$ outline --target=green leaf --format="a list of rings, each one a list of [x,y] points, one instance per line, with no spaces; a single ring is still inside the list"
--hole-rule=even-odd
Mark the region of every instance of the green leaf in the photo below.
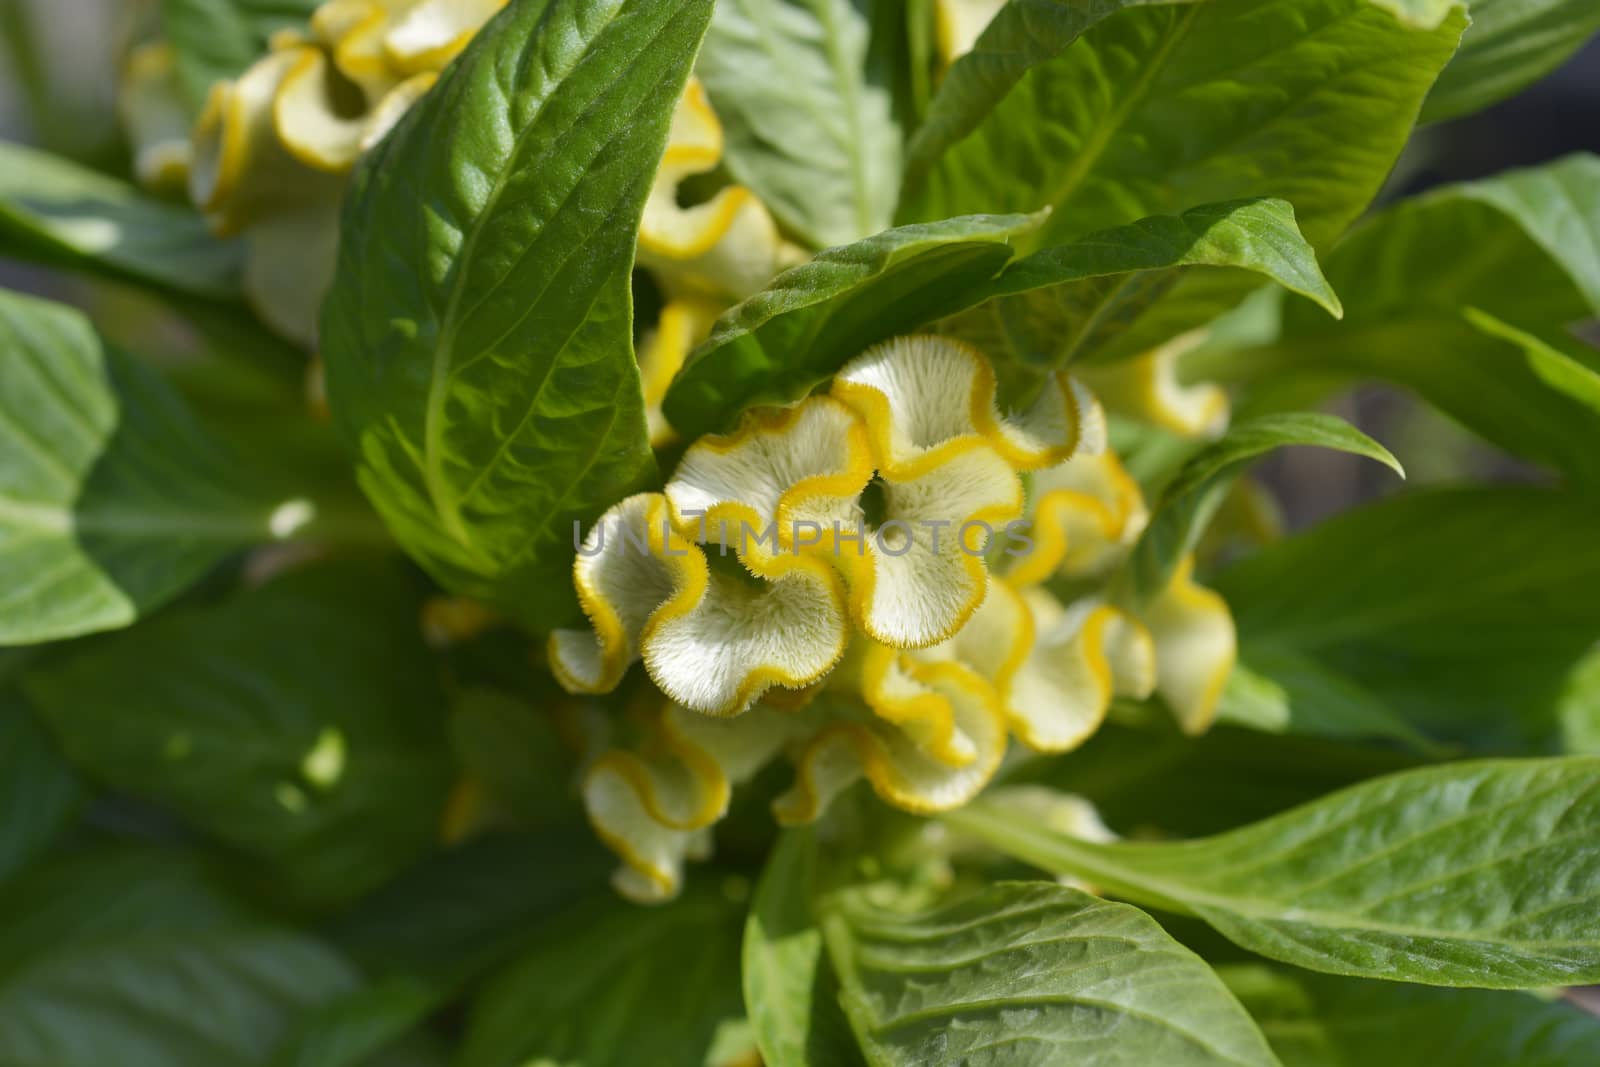
[[[335,418],[358,457],[360,482],[404,547],[446,586],[498,605],[538,629],[559,625],[578,614],[570,586],[573,530],[655,476],[632,340],[631,276],[638,224],[672,113],[710,14],[711,0],[626,0],[601,6],[582,0],[530,0],[510,6],[485,26],[432,92],[407,114],[357,172],[343,221],[340,262],[320,334]]]
[[[440,1067],[447,1059],[434,1043],[411,1032],[442,1004],[449,987],[406,976],[396,976],[356,990],[319,1007],[290,1037],[278,1046],[271,1062],[273,1067]]]
[[[1324,261],[1328,276],[1346,304],[1347,318],[1335,328],[1294,306],[1285,306],[1281,336],[1263,345],[1226,350],[1194,360],[1191,370],[1220,381],[1302,380],[1312,374],[1382,378],[1406,387],[1487,439],[1508,450],[1562,471],[1589,488],[1600,487],[1600,452],[1589,446],[1600,427],[1600,358],[1565,332],[1568,324],[1600,315],[1600,157],[1584,155],[1478,182],[1448,187],[1394,207],[1361,225]]]
[[[268,39],[278,29],[304,24],[318,5],[318,0],[160,0],[162,34],[174,46],[179,82],[191,107],[197,111],[203,106],[212,82],[237,76],[267,49]]]
[[[958,58],[945,75],[909,145],[907,168],[910,176],[918,177],[944,152],[973,132],[1032,68],[1056,58],[1098,22],[1127,9],[1155,4],[1183,4],[1194,0],[1012,0],[997,12],[969,52]]]
[[[839,894],[824,916],[827,945],[843,986],[843,1004],[872,1064],[1041,1065],[1080,1062],[1110,1065],[1277,1064],[1257,1028],[1210,968],[1139,910],[1050,883],[993,884],[958,902],[924,914],[906,914],[874,904],[869,890]]]
[[[823,936],[813,911],[813,897],[817,891],[818,845],[814,831],[808,827],[785,831],[768,858],[745,925],[742,958],[744,1003],[766,1067],[851,1067],[865,1062],[838,1004],[838,983],[824,954]]]
[[[696,69],[725,128],[727,168],[738,181],[750,187],[786,226],[817,247],[849,243],[890,226],[899,183],[901,134],[893,116],[891,94],[869,57],[872,4],[851,0],[725,0],[717,6]]]
[[[644,1052],[652,1063],[698,1065],[705,1061],[721,1030],[741,1020],[738,979],[741,908],[720,891],[693,885],[680,899],[662,908],[646,909],[618,900],[609,889],[597,889],[593,900],[552,918],[539,942],[489,984],[474,1006],[455,1067],[518,1067],[530,1063],[570,1063],[593,1067],[637,1064]]]
[[[1594,505],[1566,494],[1524,487],[1501,486],[1417,492],[1354,510],[1253,555],[1210,579],[1231,606],[1245,663],[1262,653],[1312,657],[1324,670],[1349,679],[1419,731],[1487,752],[1559,752],[1563,732],[1558,710],[1564,678],[1600,638],[1600,564],[1592,537],[1600,517]]]
[[[1587,654],[1568,675],[1557,705],[1557,717],[1561,731],[1562,749],[1573,754],[1600,755],[1600,647]]]
[[[1218,973],[1251,1013],[1286,1067],[1361,1067],[1372,1064],[1440,1062],[1456,1067],[1586,1067],[1600,1060],[1600,1022],[1575,1004],[1514,992],[1442,989],[1334,977],[1257,964],[1236,964],[1218,968]]]
[[[273,498],[269,487],[241,478],[240,466],[203,431],[159,378],[101,341],[78,311],[0,290],[0,457],[0,637],[0,644],[36,643],[121,627],[172,598],[233,551],[301,531],[316,512],[311,501]]]
[[[530,834],[484,836],[458,847],[433,854],[374,893],[328,926],[325,935],[370,974],[412,977],[446,985],[471,978],[518,951],[543,922],[579,900],[611,893],[606,880],[615,858],[600,847],[587,825],[549,827]]]
[[[519,698],[497,690],[476,688],[459,693],[452,702],[449,729],[453,748],[464,771],[472,775],[493,801],[496,812],[523,826],[541,825],[567,816],[574,805],[576,790],[574,753],[562,740],[551,711],[534,707]]]
[[[1291,650],[1252,647],[1247,660],[1235,666],[1225,686],[1218,708],[1218,721],[1238,723],[1258,730],[1322,737],[1391,739],[1427,754],[1440,754],[1440,748],[1372,693],[1345,676],[1310,657]]]
[[[1432,985],[1520,988],[1600,982],[1600,933],[1591,922],[1600,893],[1600,758],[1573,758],[1463,763],[1411,771],[1366,782],[1271,819],[1202,840],[1160,844],[1083,842],[1031,824],[996,801],[982,801],[945,817],[952,825],[1038,867],[1089,878],[1112,894],[1203,919],[1232,941],[1260,955],[1316,971]]]
[[[1600,8],[1587,0],[1470,0],[1471,24],[1462,40],[1461,49],[1447,67],[1428,96],[1422,115],[1423,122],[1435,122],[1469,114],[1513,95],[1562,66],[1600,27]]]
[[[720,319],[707,342],[692,354],[667,393],[663,409],[674,428],[690,437],[729,426],[743,409],[756,405],[796,401],[870,344],[924,324],[970,304],[1012,255],[1011,241],[1038,224],[1037,217],[978,215],[892,229],[851,245],[825,251],[810,262],[782,273],[768,288],[733,308]]]
[[[903,222],[974,212],[1054,210],[1036,237],[1042,245],[1059,244],[1101,228],[1204,204],[1260,196],[1279,197],[1294,204],[1302,230],[1313,246],[1323,249],[1372,200],[1407,138],[1424,95],[1455,47],[1467,19],[1451,0],[1428,0],[1402,6],[1434,30],[1408,25],[1370,0],[1210,0],[1201,4],[1138,6],[1098,23],[1069,47],[1031,47],[997,64],[1008,79],[1024,61],[1027,70],[970,132],[931,155],[925,172],[910,171],[900,210]],[[1000,44],[1023,31],[1034,2],[985,34]],[[1074,25],[1111,5],[1098,4],[1072,18],[1055,14],[1049,26]],[[981,71],[996,62],[981,52],[966,64]]]
[[[1224,436],[1192,458],[1167,487],[1126,566],[1134,597],[1144,601],[1163,592],[1180,560],[1190,552],[1231,485],[1250,463],[1276,448],[1291,446],[1315,446],[1370,457],[1404,476],[1398,461],[1381,445],[1340,418],[1322,413],[1301,412],[1265,416],[1233,425]]]
[[[0,1063],[57,1067],[245,1067],[261,1066],[301,1013],[355,987],[357,979],[351,967],[322,944],[303,934],[270,924],[222,894],[212,879],[185,854],[148,850],[102,850],[38,869],[0,889],[0,913],[12,920],[0,927]]]
[[[392,569],[333,562],[295,572],[215,606],[173,611],[121,635],[50,660],[25,675],[24,688],[72,763],[98,781],[169,808],[192,825],[271,867],[283,888],[313,904],[348,900],[380,883],[431,846],[452,770],[443,734],[443,701],[436,666],[418,634],[418,601],[405,577]]]
[[[1109,824],[1130,836],[1195,836],[1214,833],[1277,814],[1373,776],[1415,766],[1419,761],[1415,753],[1322,737],[1266,733],[1219,723],[1199,738],[1185,736],[1167,714],[1152,712],[1133,725],[1114,720],[1105,724],[1083,747],[1066,755],[1030,761],[1008,776],[1008,782],[1041,784],[1089,799]]]
[[[0,883],[40,855],[67,825],[83,799],[83,789],[34,718],[26,700],[12,688],[0,690]]]
[[[234,298],[239,295],[243,250],[240,243],[212,238],[202,218],[194,211],[148,197],[130,185],[54,155],[12,143],[0,142],[0,254],[92,269],[206,297]]]
[[[1301,231],[1313,247],[1324,252],[1375,196],[1408,138],[1425,93],[1452,53],[1466,20],[1457,0],[1207,0],[1203,3],[1138,6],[1104,19],[1073,42],[1085,15],[1105,15],[1111,3],[1073,4],[1077,17],[1037,13],[1066,3],[1032,0],[1018,5],[998,54],[970,60],[1003,98],[970,129],[956,125],[912,161],[897,218],[904,223],[973,211],[1053,211],[1035,238],[1039,245],[1063,244],[1084,234],[1152,215],[1176,214],[1200,204],[1269,196],[1293,203]],[[1209,321],[1247,295],[1253,278],[1197,273],[1179,283],[1113,354],[1129,356]],[[1034,18],[1064,19],[1071,32],[1055,47],[1025,45]]]
[[[1226,267],[1263,275],[1312,300],[1334,317],[1343,313],[1337,296],[1323,278],[1314,253],[1298,232],[1292,206],[1282,200],[1260,199],[1202,206],[1176,216],[1156,216],[1046,249],[1011,264],[987,289],[988,302],[941,323],[941,331],[967,339],[995,358],[1003,384],[1037,383],[1048,370],[1094,352],[1193,267]]]

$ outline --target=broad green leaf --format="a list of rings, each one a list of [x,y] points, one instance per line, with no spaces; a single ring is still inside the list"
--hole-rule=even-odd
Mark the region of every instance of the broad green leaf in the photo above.
[[[1030,69],[1058,57],[1084,33],[1105,18],[1131,8],[1156,4],[1182,4],[1195,0],[1011,0],[997,12],[969,52],[959,58],[946,73],[908,147],[908,171],[912,177],[920,176],[941,154],[972,132],[997,106]]]
[[[335,561],[295,572],[215,606],[175,610],[121,635],[50,660],[25,674],[24,688],[74,766],[107,785],[166,807],[191,824],[268,866],[284,889],[314,904],[347,900],[380,883],[430,847],[452,770],[444,737],[444,702],[435,664],[418,634],[418,603],[405,576],[390,568]]]
[[[631,270],[642,207],[665,142],[667,125],[710,14],[711,0],[528,0],[509,6],[485,26],[438,84],[368,157],[356,175],[343,220],[340,265],[323,317],[321,340],[335,419],[358,457],[360,482],[402,545],[444,585],[500,606],[537,629],[560,625],[578,614],[570,586],[573,530],[655,476],[632,340]]]
[[[1577,1005],[1517,992],[1433,988],[1344,978],[1257,964],[1233,964],[1218,968],[1219,975],[1255,1018],[1285,1067],[1368,1067],[1373,1064],[1443,1063],[1458,1067],[1586,1067],[1600,1060],[1600,1021]]]
[[[244,547],[301,533],[316,515],[309,500],[274,498],[270,487],[241,478],[241,467],[201,429],[163,381],[116,350],[106,348],[80,313],[60,305],[0,290],[0,578],[0,644],[36,643],[121,627],[175,596],[226,556]]]
[[[606,878],[614,862],[585,824],[540,829],[537,833],[483,836],[463,845],[431,855],[366,898],[324,929],[327,938],[371,975],[415,978],[446,987],[474,977],[510,956],[540,935],[539,924],[581,900],[611,893]]]
[[[817,247],[845,244],[885,229],[891,224],[899,183],[901,133],[892,113],[891,91],[869,61],[872,6],[894,6],[855,0],[725,0],[717,5],[696,69],[725,128],[727,167],[735,179],[750,187],[784,224]]]
[[[1590,446],[1600,425],[1600,357],[1567,334],[1567,325],[1600,313],[1600,157],[1584,155],[1478,182],[1448,187],[1396,206],[1363,223],[1324,261],[1328,277],[1345,302],[1347,318],[1335,328],[1294,306],[1285,306],[1281,335],[1268,343],[1207,354],[1193,363],[1193,371],[1220,380],[1296,380],[1314,374],[1384,378],[1406,387],[1487,439],[1510,451],[1561,470],[1588,487],[1600,487],[1600,452]]]
[[[130,185],[54,155],[12,143],[0,142],[0,255],[58,262],[127,277],[202,296],[231,298],[238,296],[243,251],[239,243],[212,238],[198,212],[148,197]]]
[[[945,817],[952,824],[1037,867],[1087,878],[1112,894],[1203,919],[1232,941],[1260,955],[1316,971],[1432,985],[1521,988],[1600,982],[1600,932],[1592,922],[1600,892],[1600,758],[1572,758],[1462,763],[1405,772],[1361,784],[1268,820],[1208,838],[1177,843],[1088,843],[1033,825],[996,801],[982,801]]]
[[[811,261],[781,274],[767,289],[739,304],[720,319],[707,342],[691,355],[669,390],[663,407],[676,430],[690,437],[730,425],[744,407],[796,401],[870,344],[913,328],[969,305],[1014,253],[1010,243],[1039,223],[1033,217],[977,215],[893,229],[850,245],[825,251]]]
[[[1269,732],[1345,738],[1379,738],[1395,740],[1424,753],[1437,754],[1440,748],[1372,693],[1349,678],[1310,657],[1291,650],[1253,647],[1247,660],[1235,666],[1222,693],[1217,716],[1219,722],[1230,722]]]
[[[1202,206],[1175,216],[1156,216],[1041,251],[1011,264],[987,289],[988,302],[943,322],[940,330],[968,339],[993,357],[1008,393],[1037,383],[1047,371],[1092,353],[1193,267],[1233,268],[1262,275],[1312,300],[1334,317],[1343,314],[1337,296],[1323,278],[1314,253],[1298,232],[1292,206],[1281,200],[1261,199]]]
[[[449,720],[450,741],[463,771],[473,776],[489,798],[496,813],[523,827],[547,824],[571,815],[577,793],[575,755],[559,734],[553,713],[499,690],[473,688],[463,691],[453,699]]]
[[[83,789],[71,769],[66,766],[48,736],[37,723],[25,699],[12,688],[0,689],[0,883],[41,854],[67,825],[83,799]]]
[[[1126,566],[1135,599],[1153,598],[1166,588],[1179,561],[1190,552],[1231,485],[1250,463],[1278,447],[1314,445],[1375,459],[1403,476],[1402,467],[1384,447],[1340,418],[1320,413],[1299,412],[1265,416],[1233,425],[1224,436],[1191,459],[1167,487]]]
[[[843,987],[842,1002],[871,1063],[885,1065],[963,1064],[1014,1067],[1078,1062],[1111,1065],[1273,1065],[1277,1062],[1249,1017],[1206,964],[1167,935],[1153,919],[1134,908],[1046,882],[993,884],[961,901],[927,913],[907,914],[875,905],[869,890],[840,893],[824,915],[827,946]]]
[[[1600,7],[1588,0],[1470,0],[1471,24],[1463,38],[1460,49],[1429,94],[1421,116],[1424,122],[1436,122],[1472,113],[1511,96],[1559,68],[1594,34],[1600,31]]]
[[[900,211],[904,222],[978,211],[1054,211],[1035,237],[1040,245],[1060,244],[1090,232],[1151,215],[1171,214],[1205,203],[1268,195],[1292,202],[1309,243],[1324,249],[1372,199],[1406,140],[1425,93],[1455,47],[1467,19],[1451,0],[1380,4],[1365,0],[1210,0],[1197,4],[1141,6],[1105,19],[1061,51],[1030,47],[1000,65],[1011,78],[1019,58],[1030,66],[971,131],[933,156],[924,172],[911,171]],[[1023,33],[1031,3],[1009,20],[1011,34]],[[967,63],[977,70],[990,62],[981,52]],[[1416,26],[1396,17],[1395,8],[1416,16]]]
[[[956,134],[908,175],[898,217],[902,223],[972,211],[1054,211],[1035,237],[1037,245],[1060,244],[1092,231],[1153,215],[1176,214],[1200,204],[1269,196],[1293,203],[1303,235],[1323,252],[1374,198],[1407,140],[1426,91],[1452,53],[1467,19],[1456,0],[1208,0],[1202,3],[1140,6],[1104,19],[1059,53],[1017,44],[992,59],[1003,98],[970,131]],[[1239,302],[1250,290],[1250,279],[1201,273],[1181,280],[1107,358],[1129,356],[1207,322]],[[1027,35],[1031,13],[1066,4],[1035,1],[1019,7],[1012,39]],[[1071,5],[1093,14],[1107,4]]]
[[[1427,735],[1487,752],[1558,752],[1563,732],[1558,710],[1564,679],[1600,637],[1600,558],[1593,549],[1600,509],[1571,495],[1520,486],[1422,491],[1363,507],[1261,551],[1209,579],[1231,606],[1245,663],[1260,653],[1304,656],[1378,697],[1384,706]]]
[[[810,827],[786,831],[770,854],[746,920],[742,956],[744,1003],[766,1067],[850,1067],[865,1062],[838,1004],[838,983],[824,953],[823,936],[812,905],[818,887],[818,841]]]
[[[213,880],[186,855],[152,850],[93,851],[38,869],[0,889],[0,913],[9,919],[0,929],[0,1064],[60,1067],[266,1067],[272,1050],[303,1013],[356,987],[355,971],[325,946],[306,935],[268,923],[222,894]]]
[[[1009,774],[1008,783],[1045,785],[1090,800],[1108,824],[1129,836],[1198,836],[1223,831],[1277,814],[1372,777],[1415,766],[1420,761],[1415,753],[1324,737],[1269,733],[1219,723],[1199,738],[1183,735],[1169,715],[1155,711],[1132,724],[1124,713],[1104,725],[1082,748],[1061,756],[1031,760]]]
[[[1600,646],[1581,659],[1578,665],[1569,673],[1557,706],[1557,715],[1562,737],[1562,750],[1575,754],[1600,755]]]
[[[704,1064],[720,1032],[741,1021],[738,979],[741,906],[713,887],[694,885],[680,899],[662,908],[644,909],[616,898],[608,888],[597,888],[593,899],[552,917],[541,939],[487,986],[474,1005],[455,1067],[522,1067],[527,1063],[581,1064],[585,1067],[631,1067],[643,1057],[662,1064]]]
[[[268,39],[275,30],[303,24],[318,5],[318,0],[160,0],[162,36],[174,46],[179,83],[196,113],[203,106],[212,82],[237,76],[267,49]]]
[[[447,1058],[436,1043],[412,1032],[444,1002],[450,987],[407,976],[397,976],[362,987],[320,1006],[275,1050],[271,1067],[444,1067]]]

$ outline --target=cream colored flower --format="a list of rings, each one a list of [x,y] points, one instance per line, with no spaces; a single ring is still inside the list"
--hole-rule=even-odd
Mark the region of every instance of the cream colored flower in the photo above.
[[[1019,590],[1002,580],[994,582],[981,610],[952,640],[929,654],[951,657],[971,666],[994,683],[1012,731],[1027,746],[1041,752],[1065,752],[1088,740],[1103,722],[1114,696],[1148,697],[1156,684],[1157,658],[1150,631],[1129,614],[1089,596],[1064,606],[1043,588]]]
[[[882,800],[902,810],[925,815],[947,811],[967,803],[992,779],[1003,757],[1007,741],[1005,718],[992,686],[976,672],[958,663],[922,663],[906,657],[898,663],[898,675],[890,689],[873,694],[870,704],[826,692],[806,710],[813,716],[826,715],[826,723],[808,740],[796,758],[796,783],[773,803],[778,822],[789,825],[814,821],[839,793],[864,777]],[[935,718],[948,717],[951,732],[969,752],[954,761],[918,741],[919,719],[931,711],[909,711],[914,703],[941,707]]]
[[[910,337],[875,346],[841,368],[830,391],[783,409],[753,409],[735,431],[691,443],[663,492],[627,499],[595,524],[574,566],[575,583],[591,629],[552,634],[549,660],[560,682],[572,692],[611,692],[636,660],[672,704],[642,743],[609,750],[590,769],[584,795],[595,828],[623,860],[617,887],[642,900],[675,893],[685,860],[705,855],[731,788],[783,753],[795,766],[794,785],[773,804],[783,824],[815,820],[841,791],[864,779],[886,804],[928,815],[964,805],[993,779],[1012,733],[1037,752],[1066,752],[1094,735],[1116,697],[1163,696],[1187,730],[1204,728],[1232,663],[1232,621],[1219,597],[1192,584],[1187,564],[1140,616],[1107,599],[1106,585],[1148,521],[1140,488],[1105,447],[1105,424],[1096,398],[1064,374],[1026,412],[1001,414],[989,361],[969,346],[938,337]],[[996,533],[1023,510],[1023,472],[1030,481],[1032,547],[993,576],[961,526],[982,521]],[[1049,586],[1072,591],[1064,604]]]
[[[1144,611],[1143,618],[1155,642],[1157,661],[1157,692],[1173,712],[1184,732],[1202,734],[1214,721],[1221,692],[1236,662],[1236,631],[1228,605],[1220,595],[1191,581],[1192,561],[1185,558],[1165,590]]]
[[[349,170],[434,83],[440,72],[505,0],[330,0],[313,13],[307,28],[275,34],[268,52],[236,79],[214,85],[193,131],[188,181],[190,196],[219,235],[243,235],[247,248],[245,294],[265,321],[282,334],[310,347],[321,301],[331,283],[337,246],[339,205]]]
[[[1104,426],[1093,397],[1065,375],[1056,378],[1031,409],[1015,417],[1002,417],[996,407],[994,375],[985,357],[967,345],[940,337],[908,337],[877,345],[840,369],[832,393],[857,411],[868,427],[883,500],[883,514],[857,551],[837,553],[851,577],[851,612],[861,630],[882,643],[901,648],[928,647],[954,635],[982,602],[989,582],[982,549],[1022,513],[1023,493],[1016,471],[1051,464],[1082,450],[1104,448]]]
[[[664,694],[687,707],[714,716],[739,715],[772,686],[800,689],[823,677],[843,654],[847,637],[843,587],[832,567],[813,557],[784,554],[742,561],[752,569],[740,574],[735,566],[713,569],[704,550],[672,528],[665,496],[639,493],[606,512],[589,533],[573,566],[579,602],[592,625],[589,631],[557,630],[549,637],[548,659],[559,682],[572,693],[607,693],[616,688],[630,664],[642,659],[650,678]]]
[[[985,28],[1004,5],[1007,0],[936,0],[935,15],[935,40],[940,63],[947,66],[962,55],[970,51]]]
[[[660,448],[676,440],[676,435],[662,412],[662,403],[672,380],[693,348],[707,337],[722,308],[717,304],[704,298],[689,296],[670,302],[662,309],[655,325],[640,341],[637,358],[640,371],[651,445]]]
[[[792,250],[786,249],[771,214],[749,189],[735,185],[725,186],[705,202],[686,207],[680,204],[681,185],[686,179],[715,170],[723,156],[723,130],[698,79],[690,78],[673,114],[666,147],[647,200],[640,226],[638,262],[652,271],[670,298],[696,297],[734,303],[762,289],[793,257]]]
[[[617,890],[631,899],[648,903],[673,897],[681,886],[683,862],[709,856],[711,827],[726,814],[734,786],[752,777],[808,724],[791,713],[761,705],[734,719],[715,719],[668,704],[646,726],[646,739],[634,748],[605,751],[585,772],[582,792],[588,816],[599,837],[624,861],[612,879]]]
[[[1227,395],[1221,387],[1209,383],[1181,384],[1178,367],[1183,356],[1205,342],[1207,334],[1203,329],[1183,334],[1135,358],[1105,366],[1085,368],[1081,373],[1109,410],[1139,418],[1183,437],[1215,438],[1226,429],[1231,411]]]
[[[129,52],[119,88],[118,107],[120,118],[134,152],[134,174],[141,184],[159,191],[179,190],[185,187],[192,153],[189,134],[190,122],[177,82],[175,51],[165,41],[138,45]]]

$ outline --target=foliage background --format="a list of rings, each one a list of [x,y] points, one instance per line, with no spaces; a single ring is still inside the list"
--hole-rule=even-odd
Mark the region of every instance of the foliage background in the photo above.
[[[100,167],[126,159],[112,122],[115,60],[128,8],[115,0],[0,0],[8,45],[22,47],[0,63],[0,138],[35,144]],[[1506,103],[1466,119],[1433,127],[1420,134],[1395,172],[1384,199],[1408,195],[1448,182],[1491,175],[1512,167],[1545,162],[1579,150],[1600,152],[1600,42],[1594,42],[1561,72]],[[1516,482],[1536,478],[1532,472],[1475,441],[1440,415],[1385,387],[1367,386],[1336,400],[1334,410],[1409,458],[1410,486],[1467,479]],[[1401,488],[1378,467],[1341,452],[1299,449],[1273,456],[1258,471],[1272,486],[1294,528],[1305,527],[1363,500]],[[0,285],[78,302],[117,299],[110,289],[93,295],[69,290],[83,284],[0,259]],[[405,999],[409,990],[380,986],[375,996]],[[694,930],[666,933],[693,944]],[[336,987],[342,977],[332,972],[325,979]],[[301,973],[319,974],[314,960]]]

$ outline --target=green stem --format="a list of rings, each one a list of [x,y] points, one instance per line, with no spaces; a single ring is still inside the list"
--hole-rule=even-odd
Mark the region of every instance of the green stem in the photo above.
[[[1106,846],[1036,829],[1013,813],[978,802],[942,815],[941,820],[954,829],[970,834],[1009,856],[1052,873],[1077,876],[1095,884],[1103,892],[1136,904],[1184,915],[1193,915],[1194,911],[1179,897],[1163,889],[1147,877],[1118,863],[1112,846]]]

